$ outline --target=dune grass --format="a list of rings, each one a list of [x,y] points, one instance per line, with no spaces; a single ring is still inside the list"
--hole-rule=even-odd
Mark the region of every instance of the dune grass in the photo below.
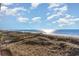
[[[19,55],[17,56],[64,56],[68,55],[66,56],[71,55],[79,55],[78,53],[79,51],[79,38],[68,37],[64,36],[49,35],[48,35],[40,33],[33,33],[19,32],[13,32],[9,31],[11,32],[6,31],[6,32],[1,31],[0,34],[0,50],[1,48],[0,53],[3,49],[3,52],[5,49],[5,51],[9,50],[9,52],[8,54],[8,52],[3,55],[7,54],[5,55],[9,54],[10,52],[11,55],[15,56]]]

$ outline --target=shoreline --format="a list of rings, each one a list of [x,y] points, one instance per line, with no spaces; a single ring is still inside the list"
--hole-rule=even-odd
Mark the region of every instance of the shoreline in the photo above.
[[[60,37],[58,36],[63,37],[70,37],[75,38],[79,38],[79,35],[73,35],[67,34],[69,35],[65,34],[58,34],[52,33],[54,34],[44,34],[47,35],[53,36],[57,36]]]

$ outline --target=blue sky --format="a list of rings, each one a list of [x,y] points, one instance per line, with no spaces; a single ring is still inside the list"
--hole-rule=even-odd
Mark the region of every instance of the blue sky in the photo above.
[[[1,9],[0,12],[0,29],[79,29],[79,14],[78,16],[79,12],[79,4],[77,3],[68,3],[70,4],[66,3],[65,4],[63,3],[2,3]]]

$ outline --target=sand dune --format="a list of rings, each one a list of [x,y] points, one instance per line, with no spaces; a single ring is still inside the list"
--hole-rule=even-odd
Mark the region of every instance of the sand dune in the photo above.
[[[18,32],[6,32],[8,31],[4,32],[1,31],[0,34],[0,55],[5,56],[5,55],[8,56],[74,56],[79,55],[79,38],[78,37],[66,36],[60,35],[62,36],[58,35],[53,35],[55,34],[51,35],[39,33],[32,33]]]

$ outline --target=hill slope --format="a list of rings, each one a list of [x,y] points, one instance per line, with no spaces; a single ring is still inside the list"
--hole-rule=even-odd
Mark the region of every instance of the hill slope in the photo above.
[[[10,31],[6,32],[8,31],[4,32],[5,31],[2,32],[1,30],[0,35],[0,55],[4,55],[2,56],[6,55],[7,57],[8,55],[12,56],[10,55],[15,56],[67,56],[65,55],[70,56],[68,55],[72,56],[70,55],[76,56],[74,55],[79,55],[79,38],[68,37],[60,36],[52,35],[48,35],[40,33],[32,33],[28,32],[30,33],[24,32],[13,32],[15,31],[11,32],[12,31],[8,32]]]

